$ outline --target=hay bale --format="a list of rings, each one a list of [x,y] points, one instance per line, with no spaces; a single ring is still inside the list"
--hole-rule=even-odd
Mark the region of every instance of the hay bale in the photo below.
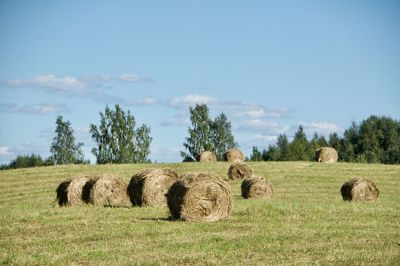
[[[246,163],[242,162],[235,162],[229,167],[228,172],[228,176],[230,180],[241,179],[248,178],[252,176],[252,170]]]
[[[83,192],[83,188],[85,185],[90,179],[89,177],[85,176],[77,176],[70,180],[65,181],[60,184],[57,189],[57,200],[59,205],[62,206],[73,206],[81,204],[83,202],[83,198],[82,196]]]
[[[342,185],[341,190],[341,194],[343,198],[343,200],[348,201],[356,201],[354,202],[362,201],[366,201],[375,202],[377,199],[379,195],[379,190],[373,182],[368,180],[359,178],[360,179],[352,179]]]
[[[197,161],[204,162],[216,162],[217,160],[217,159],[214,153],[213,153],[209,151],[204,151],[200,153],[197,158]]]
[[[68,187],[71,180],[67,180],[60,183],[56,190],[56,200],[57,200],[59,205],[61,206],[65,206],[68,205]]]
[[[172,216],[176,219],[181,219],[187,221],[200,221],[211,222],[226,218],[232,213],[232,195],[228,184],[216,176],[206,173],[197,173],[183,176],[180,180],[174,183],[166,195],[169,209]]]
[[[240,150],[236,148],[234,148],[227,150],[224,154],[224,160],[229,162],[244,161],[245,159],[245,158],[244,154]]]
[[[333,148],[329,147],[323,147],[318,149],[317,148],[315,155],[315,160],[318,162],[328,163],[332,163],[337,162],[338,159],[338,155],[337,151]]]
[[[89,182],[85,188],[85,190],[90,189],[90,193],[89,202],[94,205],[111,206],[125,206],[129,205],[129,202],[127,190],[127,183],[121,177],[109,175],[105,175],[103,176],[94,178],[91,182]],[[87,193],[87,191],[84,192]]]
[[[167,205],[167,202],[165,196],[172,184],[178,180],[178,175],[172,170],[166,168],[162,169],[147,169],[136,174],[132,177],[128,187],[128,191],[130,200],[134,206],[162,207]]]
[[[253,177],[247,178],[243,180],[241,187],[242,197],[246,199],[250,198],[271,199],[273,194],[273,189],[272,184],[262,177],[254,176]]]

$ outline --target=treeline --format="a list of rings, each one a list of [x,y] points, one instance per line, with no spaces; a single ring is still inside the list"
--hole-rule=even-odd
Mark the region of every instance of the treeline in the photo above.
[[[249,160],[256,161],[285,161],[314,160],[315,150],[320,147],[327,146],[333,147],[338,151],[339,161],[369,163],[375,163],[396,164],[400,163],[400,122],[387,117],[372,116],[358,124],[354,122],[344,133],[342,137],[335,133],[330,134],[328,139],[315,133],[309,142],[302,127],[300,125],[291,142],[284,133],[279,136],[275,145],[271,145],[266,149],[260,151],[257,147],[253,147]]]
[[[104,112],[100,112],[100,120],[99,125],[91,124],[90,131],[92,138],[96,143],[98,147],[93,148],[92,152],[95,157],[98,164],[117,163],[145,163],[149,162],[150,146],[152,140],[150,127],[143,125],[135,129],[136,124],[134,116],[129,112],[123,111],[119,105],[116,105],[114,110],[106,106]],[[83,143],[76,143],[73,130],[70,121],[64,121],[63,116],[58,116],[56,120],[56,125],[55,134],[50,147],[51,156],[45,159],[38,155],[33,154],[29,155],[20,155],[8,164],[1,165],[0,169],[10,169],[41,166],[72,164],[87,164],[91,161],[84,159],[83,147]]]
[[[340,136],[336,133],[330,134],[328,139],[315,133],[309,141],[303,129],[300,125],[291,142],[285,134],[279,136],[276,143],[262,150],[254,146],[249,161],[307,161],[314,160],[315,150],[320,147],[329,146],[335,148],[339,155],[339,161],[396,164],[400,163],[400,122],[387,117],[371,116],[359,124],[354,123]],[[100,121],[98,125],[90,124],[90,131],[93,141],[98,145],[91,150],[98,164],[117,163],[149,163],[150,147],[152,140],[150,127],[144,124],[137,128],[135,119],[128,109],[126,113],[118,104],[113,110],[106,106],[104,112],[100,112]],[[222,160],[223,154],[226,150],[237,146],[232,131],[231,123],[223,112],[214,119],[210,118],[208,106],[204,104],[199,104],[189,108],[191,125],[188,129],[188,136],[183,144],[185,150],[180,152],[184,162],[195,161],[202,151],[212,151],[218,159]],[[36,154],[20,155],[8,164],[0,166],[1,169],[70,164],[86,164],[90,162],[84,158],[83,143],[76,143],[73,130],[69,121],[65,121],[61,115],[56,118],[56,126],[53,139],[50,147],[51,157],[44,159]]]

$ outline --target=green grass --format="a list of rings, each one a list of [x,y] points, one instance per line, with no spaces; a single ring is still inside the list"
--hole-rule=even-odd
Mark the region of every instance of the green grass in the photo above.
[[[400,166],[390,165],[340,163],[336,164],[320,164],[308,162],[250,163],[255,173],[268,178],[274,185],[274,198],[268,201],[258,200],[245,200],[240,197],[240,181],[230,181],[234,197],[233,214],[229,219],[213,223],[168,221],[168,208],[111,208],[86,205],[78,207],[57,207],[55,200],[55,189],[62,180],[79,173],[90,174],[111,173],[121,175],[128,181],[132,174],[146,167],[171,167],[179,173],[195,171],[209,171],[226,178],[229,163],[194,163],[163,165],[94,165],[50,167],[0,171],[0,263],[20,265],[69,264],[89,265],[154,264],[269,264],[273,265],[282,264],[332,264],[347,265],[351,264],[400,265]],[[339,191],[342,184],[351,177],[365,177],[375,181],[381,192],[377,203],[347,203],[342,201]]]

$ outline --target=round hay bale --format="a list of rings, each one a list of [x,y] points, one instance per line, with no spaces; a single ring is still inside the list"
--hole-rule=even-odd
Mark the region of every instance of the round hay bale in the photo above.
[[[128,191],[131,203],[135,206],[160,207],[167,205],[167,201],[165,195],[168,191],[172,184],[178,180],[178,175],[172,170],[165,168],[163,169],[147,169],[136,174],[132,177],[128,186]]]
[[[96,178],[85,187],[87,190],[91,185],[89,202],[94,205],[111,206],[125,206],[129,205],[129,201],[127,191],[127,184],[121,177],[109,175],[105,175],[100,177]]]
[[[252,170],[246,163],[242,162],[235,162],[229,167],[228,172],[228,176],[230,180],[241,179],[248,178],[252,176]]]
[[[253,177],[247,178],[243,180],[241,187],[242,197],[246,199],[250,198],[271,199],[273,194],[273,189],[272,184],[262,177],[254,176]]]
[[[83,188],[85,185],[90,179],[89,177],[85,176],[77,176],[70,180],[65,181],[60,184],[57,189],[57,199],[60,206],[72,206],[81,204],[83,201]]]
[[[245,158],[244,154],[240,150],[236,148],[234,148],[227,150],[224,154],[224,160],[229,162],[244,161],[245,159]]]
[[[56,199],[59,205],[60,206],[64,206],[68,205],[68,189],[67,191],[70,181],[71,183],[71,180],[67,180],[60,183],[56,190]]]
[[[172,216],[176,219],[181,219],[187,221],[197,221],[214,222],[228,217],[232,211],[232,195],[228,184],[216,176],[206,173],[197,173],[183,176],[180,180],[174,183],[169,190],[166,196],[169,209]]]
[[[204,162],[216,162],[217,160],[217,159],[214,153],[213,153],[209,151],[204,151],[200,153],[197,158],[197,161]]]
[[[323,147],[318,149],[317,148],[315,155],[315,159],[317,162],[328,163],[332,163],[337,162],[338,158],[338,154],[336,150],[334,148],[328,147]]]
[[[356,201],[354,202],[362,201],[366,201],[375,202],[377,199],[379,195],[379,190],[373,182],[368,180],[359,178],[360,179],[352,179],[342,185],[341,190],[341,194],[343,198],[343,200],[348,201]]]

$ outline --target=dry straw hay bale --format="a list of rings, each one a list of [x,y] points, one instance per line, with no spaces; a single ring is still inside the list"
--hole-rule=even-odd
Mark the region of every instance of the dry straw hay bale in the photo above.
[[[354,201],[356,202],[361,201],[366,201],[375,202],[377,199],[379,195],[379,190],[373,182],[365,179],[359,178],[357,179],[352,179],[342,185],[341,190],[340,190],[344,201]]]
[[[166,195],[169,209],[173,218],[188,221],[199,221],[212,222],[229,217],[232,211],[232,196],[229,185],[218,177],[207,173],[196,173],[187,175],[181,177],[180,180],[174,183]]]
[[[178,175],[173,170],[166,168],[163,169],[147,169],[140,172],[136,174],[132,177],[130,182],[128,186],[128,191],[130,200],[134,206],[160,207],[168,205],[165,196],[172,184],[178,180]]]
[[[84,193],[83,197],[87,200],[92,204],[96,205],[109,206],[125,206],[129,205],[129,200],[127,190],[127,184],[123,178],[117,176],[109,175],[105,175],[98,177],[94,178],[84,186]],[[86,197],[89,193],[89,199]]]
[[[200,153],[197,158],[197,161],[204,162],[216,162],[217,160],[217,159],[214,153],[213,153],[209,151],[204,151]]]
[[[85,185],[90,179],[90,177],[86,176],[78,176],[69,180],[63,181],[58,187],[56,191],[58,204],[61,206],[74,206],[83,203],[83,188]]]
[[[252,176],[252,170],[246,163],[242,162],[235,162],[233,163],[232,163],[228,170],[228,176],[230,180],[241,179],[248,178]]]
[[[244,154],[240,150],[236,148],[231,148],[233,149],[228,149],[224,154],[224,160],[229,162],[244,161],[245,159],[245,158]]]
[[[338,159],[338,155],[337,151],[333,148],[329,147],[323,147],[318,149],[317,148],[315,155],[315,160],[318,162],[328,163],[332,163],[337,162]]]
[[[241,187],[242,197],[246,199],[250,198],[271,199],[272,199],[273,192],[273,188],[271,183],[266,180],[265,178],[257,176],[252,176],[254,177],[247,178],[243,180]]]

